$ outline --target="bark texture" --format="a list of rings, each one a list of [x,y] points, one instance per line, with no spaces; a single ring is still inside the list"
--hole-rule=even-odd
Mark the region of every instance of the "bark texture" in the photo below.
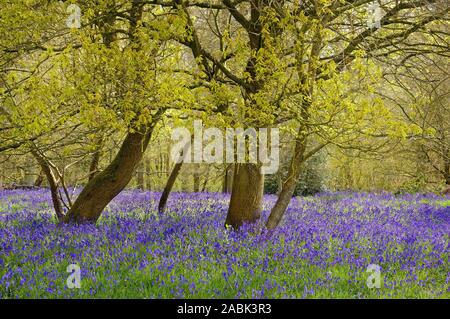
[[[293,155],[291,159],[290,165],[287,177],[282,186],[281,190],[279,194],[276,202],[270,213],[266,226],[269,229],[274,229],[280,222],[289,204],[294,192],[300,176],[303,164],[303,157],[305,152],[306,142],[306,138],[301,138],[296,141]]]
[[[232,189],[233,178],[234,172],[234,164],[231,164],[225,168],[225,172],[223,181],[222,190],[223,193],[231,193]]]
[[[159,202],[158,208],[158,212],[162,214],[165,210],[167,205],[168,198],[172,190],[174,184],[177,178],[182,167],[183,162],[179,162],[181,163],[176,163],[171,173],[165,186]]]
[[[49,164],[42,154],[36,149],[32,149],[32,154],[38,162],[42,170],[42,171],[46,178],[50,188],[53,206],[57,217],[59,221],[63,221],[64,215],[62,205],[58,192],[58,184],[54,174]]]
[[[165,186],[159,202],[158,209],[158,213],[163,213],[166,208],[167,204],[168,198],[171,192],[175,182],[178,176],[183,165],[183,162],[187,155],[190,143],[187,143],[184,147],[182,157],[175,165],[171,172],[171,173]],[[191,139],[193,138],[191,135]]]
[[[88,179],[90,182],[98,171],[98,169],[100,161],[102,148],[103,142],[103,137],[101,137],[97,140],[96,144],[96,147],[94,152],[92,155],[89,170],[89,179]]]
[[[237,229],[245,223],[252,223],[257,221],[260,217],[262,205],[264,177],[261,173],[259,164],[245,163],[235,164],[235,171],[233,181],[233,188],[230,201],[230,204],[225,224]]]
[[[131,179],[139,162],[140,162],[149,142],[151,135],[151,130],[148,132],[130,132],[126,137],[119,151],[114,159],[106,169],[96,175],[85,187],[76,200],[64,219],[65,223],[95,223],[108,203],[124,189]]]

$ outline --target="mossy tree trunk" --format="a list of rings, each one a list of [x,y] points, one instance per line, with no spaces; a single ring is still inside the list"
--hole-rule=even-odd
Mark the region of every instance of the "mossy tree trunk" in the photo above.
[[[167,204],[168,198],[171,192],[175,182],[178,176],[184,162],[180,162],[175,164],[174,168],[173,168],[165,186],[160,199],[158,207],[158,211],[159,213],[163,213],[166,208]]]
[[[225,224],[237,229],[245,223],[254,223],[260,218],[262,207],[263,188],[264,182],[264,177],[260,170],[262,166],[259,164],[247,163],[235,164],[235,169],[231,196],[229,208]]]
[[[98,171],[101,155],[103,144],[103,136],[101,136],[97,139],[94,152],[92,155],[89,170],[89,177],[88,179],[89,181],[93,179],[95,175]]]
[[[142,132],[137,131],[128,133],[119,151],[113,161],[101,172],[95,175],[88,183],[78,197],[64,219],[65,223],[95,223],[108,203],[122,191],[130,181],[135,171],[135,169],[141,160],[151,138],[152,129],[149,131]]]
[[[63,221],[64,215],[62,205],[60,197],[58,193],[58,183],[56,178],[49,164],[44,156],[39,152],[37,148],[33,148],[31,151],[32,155],[34,156],[41,168],[43,173],[45,176],[49,185],[50,190],[52,199],[53,206],[57,217],[59,221]]]
[[[158,211],[159,213],[163,213],[166,208],[168,199],[173,187],[182,167],[185,159],[188,154],[190,143],[188,143],[184,146],[183,150],[183,154],[182,154],[180,159],[175,164],[171,172],[163,191],[160,199],[158,207]],[[191,136],[191,141],[193,138],[193,136]]]
[[[283,183],[276,202],[270,213],[266,226],[268,229],[272,229],[276,227],[280,222],[288,206],[293,195],[301,173],[304,160],[304,155],[306,147],[306,138],[298,138],[296,142],[293,155],[291,159],[286,179]]]

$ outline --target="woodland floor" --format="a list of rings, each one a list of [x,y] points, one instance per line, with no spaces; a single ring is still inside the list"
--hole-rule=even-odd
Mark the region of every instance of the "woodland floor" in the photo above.
[[[450,298],[450,264],[449,260],[450,200],[436,195],[403,195],[355,193],[330,193],[292,200],[281,226],[271,233],[262,230],[262,225],[247,226],[237,232],[225,229],[224,224],[229,197],[223,194],[203,193],[173,193],[169,199],[168,212],[160,217],[155,212],[160,193],[125,191],[110,204],[97,225],[71,226],[58,226],[52,211],[49,191],[44,189],[28,191],[0,191],[0,298],[265,298]],[[78,264],[81,270],[81,289],[69,289],[65,283],[69,275],[66,268],[71,264]],[[381,288],[368,288],[367,281],[371,273],[366,270],[370,264],[380,265]],[[266,219],[275,197],[265,196],[262,222]]]

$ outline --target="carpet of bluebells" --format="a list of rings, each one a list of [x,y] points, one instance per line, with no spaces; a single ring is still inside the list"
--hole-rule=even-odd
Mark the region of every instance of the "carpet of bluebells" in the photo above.
[[[125,191],[110,204],[97,225],[58,225],[53,214],[49,191],[43,190],[12,190],[0,192],[0,298],[450,298],[450,263],[449,259],[450,199],[434,195],[404,195],[353,193],[326,193],[311,197],[293,199],[279,228],[271,232],[265,231],[261,224],[244,226],[240,231],[227,230],[224,225],[229,195],[206,193],[175,193],[171,195],[167,213],[159,216],[155,210],[160,193]],[[70,274],[66,271],[70,264],[78,264],[81,270],[81,289],[68,289],[66,282]],[[381,288],[368,288],[367,281],[372,274],[366,270],[369,264],[380,265]],[[262,220],[266,219],[276,197],[266,195]]]

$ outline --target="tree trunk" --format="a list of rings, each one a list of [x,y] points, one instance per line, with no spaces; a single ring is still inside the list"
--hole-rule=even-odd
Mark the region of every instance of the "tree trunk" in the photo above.
[[[442,193],[444,195],[450,195],[450,183],[447,183]]]
[[[228,184],[228,168],[226,165],[224,172],[224,176],[222,182],[222,193],[227,193],[228,186],[227,182]]]
[[[444,176],[446,184],[445,188],[443,192],[444,195],[450,195],[450,158],[446,158],[445,167],[445,176]],[[450,157],[450,154],[449,155]]]
[[[92,156],[90,165],[89,170],[89,176],[88,181],[91,181],[94,177],[97,172],[98,172],[98,168],[100,160],[102,147],[103,141],[103,137],[101,137],[97,140],[96,144],[96,148],[95,151]]]
[[[40,173],[39,173],[37,178],[36,179],[34,183],[34,187],[41,187],[42,184],[44,180],[44,176],[45,174],[43,170],[41,169]]]
[[[280,195],[281,192],[283,187],[283,175],[280,173],[278,173],[276,179],[277,177],[277,186],[276,195]]]
[[[147,190],[151,190],[152,189],[151,176],[151,162],[150,158],[147,158],[145,161],[145,170],[146,174],[145,179],[145,186]]]
[[[158,207],[158,211],[159,213],[163,213],[166,208],[167,204],[167,201],[176,180],[182,167],[184,159],[188,154],[188,149],[190,145],[190,143],[188,143],[184,146],[183,150],[183,154],[182,156],[175,165],[171,172],[160,199]]]
[[[211,170],[209,166],[208,165],[207,169],[203,185],[202,186],[201,192],[205,192],[206,188],[208,184],[210,173]]]
[[[148,128],[151,131],[143,133],[139,132],[128,133],[119,151],[114,159],[105,170],[97,174],[84,188],[67,214],[64,220],[67,223],[95,223],[108,203],[124,189],[131,179],[134,173],[136,167],[141,160],[151,138],[152,128]]]
[[[137,186],[138,189],[143,190],[144,190],[144,169],[144,165],[143,161],[141,161],[138,166],[136,174]]]
[[[444,176],[446,184],[450,189],[450,150],[448,150],[444,156]]]
[[[41,155],[37,149],[33,149],[31,152],[38,162],[48,182],[51,194],[53,206],[57,217],[59,221],[62,221],[64,217],[61,201],[58,192],[58,187],[56,179],[51,168],[44,157]]]
[[[183,162],[179,162],[181,163],[176,163],[171,173],[165,186],[159,202],[158,209],[158,213],[163,213],[166,208],[168,198],[172,190],[174,184],[178,176],[180,171],[183,164]]]
[[[225,175],[223,181],[222,193],[231,193],[232,189],[233,178],[234,172],[234,164],[229,164],[225,169]]]
[[[235,164],[235,171],[233,181],[233,187],[230,202],[230,204],[225,224],[231,226],[236,229],[240,227],[244,223],[252,223],[257,221],[260,217],[262,205],[264,177],[260,170],[261,166],[260,164],[247,163]]]
[[[287,178],[283,184],[277,200],[275,204],[270,213],[266,226],[268,229],[272,229],[276,227],[280,222],[289,204],[294,192],[300,176],[303,163],[303,157],[305,152],[306,146],[306,138],[301,138],[296,141],[293,157],[292,156],[288,173]]]
[[[199,192],[200,190],[200,179],[199,164],[192,164],[194,165],[193,170],[194,168],[193,179],[193,191],[195,192]]]

